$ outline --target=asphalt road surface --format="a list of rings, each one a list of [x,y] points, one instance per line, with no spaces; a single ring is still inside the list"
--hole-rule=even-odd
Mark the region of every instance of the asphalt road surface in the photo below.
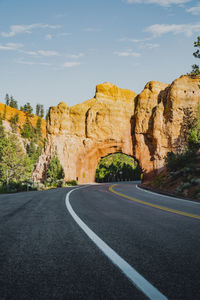
[[[138,189],[135,183],[119,183],[113,187],[109,184],[91,185],[75,188],[56,189],[47,191],[0,195],[0,300],[15,299],[23,300],[36,299],[60,299],[137,299],[181,299],[196,300],[200,299],[200,204],[195,202],[172,198],[151,193]],[[132,279],[128,278],[126,272],[111,260],[116,254],[126,265],[131,268]],[[111,257],[107,257],[97,245],[99,239],[103,248],[107,247]],[[83,230],[90,230],[95,237],[89,237]],[[149,296],[151,291],[155,292],[154,296]]]

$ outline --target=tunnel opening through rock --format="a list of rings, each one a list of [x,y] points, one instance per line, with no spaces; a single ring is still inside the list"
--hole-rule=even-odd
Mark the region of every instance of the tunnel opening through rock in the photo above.
[[[96,170],[95,181],[96,182],[108,182],[129,181],[140,180],[142,171],[138,161],[133,157],[126,154],[120,153],[115,153],[113,154],[109,154],[106,156],[101,158]]]

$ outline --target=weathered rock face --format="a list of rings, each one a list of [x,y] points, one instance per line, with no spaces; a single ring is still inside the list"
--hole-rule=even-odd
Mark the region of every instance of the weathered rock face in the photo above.
[[[120,151],[126,154],[134,156],[139,162],[146,175],[151,175],[162,170],[164,163],[164,158],[168,151],[177,151],[180,147],[184,147],[186,139],[186,126],[192,116],[195,112],[200,101],[200,79],[187,76],[182,76],[170,85],[158,82],[149,82],[141,93],[137,98],[135,93],[129,90],[123,90],[110,83],[101,84],[97,86],[95,98],[73,107],[68,107],[66,103],[61,103],[56,107],[50,108],[48,124],[47,125],[47,143],[38,163],[34,173],[34,180],[40,180],[45,179],[45,175],[51,158],[56,152],[64,168],[66,180],[77,179],[80,183],[93,182],[95,177],[96,168],[101,158],[109,154]]]
[[[51,157],[57,152],[59,158],[64,168],[66,180],[75,179],[82,183],[87,182],[93,182],[95,177],[96,168],[101,158],[109,154],[119,151],[132,156],[131,117],[134,110],[134,100],[137,94],[131,91],[119,89],[115,85],[108,83],[97,85],[95,98],[70,108],[63,102],[56,107],[50,107],[49,118],[47,128],[47,142],[43,153],[39,160],[38,164],[34,173],[34,180],[40,180],[44,178]]]
[[[170,86],[159,82],[149,82],[138,97],[134,118],[133,142],[134,154],[140,162],[146,174],[150,177],[164,168],[166,152],[173,151],[179,151],[185,147],[187,138],[187,126],[191,120],[195,115],[198,105],[200,102],[200,78],[192,78],[188,76],[181,76],[180,78],[175,80]]]

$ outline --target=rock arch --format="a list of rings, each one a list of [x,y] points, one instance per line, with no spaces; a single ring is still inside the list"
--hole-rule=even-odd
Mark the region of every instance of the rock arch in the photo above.
[[[36,166],[33,176],[34,180],[45,180],[46,173],[51,157],[57,152],[59,158],[64,168],[66,180],[78,179],[79,183],[86,183],[94,181],[96,168],[101,157],[118,151],[136,158],[145,174],[146,180],[162,170],[164,166],[164,159],[168,151],[176,151],[178,146],[184,147],[186,141],[183,129],[186,116],[188,109],[194,114],[200,101],[200,77],[181,76],[170,85],[158,82],[151,82],[147,83],[144,89],[139,95],[129,90],[120,89],[111,83],[106,83],[98,85],[96,89],[96,94],[94,98],[72,107],[62,102],[57,107],[50,107],[47,124],[47,141],[43,152]]]

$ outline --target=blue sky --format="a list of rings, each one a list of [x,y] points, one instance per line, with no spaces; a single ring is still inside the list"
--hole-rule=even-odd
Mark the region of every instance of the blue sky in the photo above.
[[[194,51],[193,42],[200,33],[200,1],[180,0],[56,0],[20,0],[16,1],[6,0],[0,0],[0,98],[3,102],[6,93],[13,95],[21,105],[30,100],[34,107],[38,102],[44,104],[46,108],[53,105],[57,105],[60,101],[65,101],[71,106],[93,97],[95,93],[95,85],[107,81],[111,82],[122,88],[129,88],[138,94],[149,80],[156,80],[169,83],[182,74],[189,72],[192,64],[199,61],[191,56]]]

